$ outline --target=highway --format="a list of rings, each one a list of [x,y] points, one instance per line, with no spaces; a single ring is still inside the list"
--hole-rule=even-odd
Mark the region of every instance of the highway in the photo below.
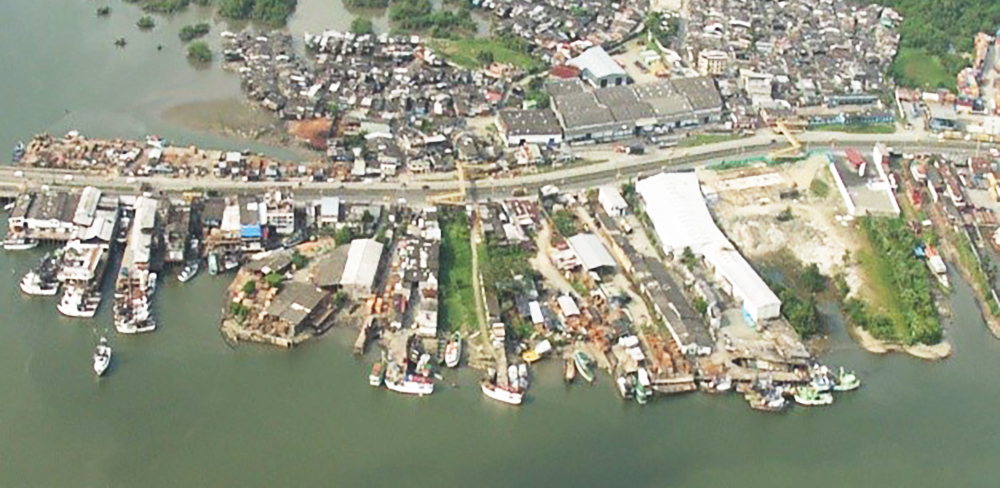
[[[351,201],[396,200],[402,198],[414,203],[424,201],[428,196],[458,190],[459,182],[439,174],[417,177],[404,176],[400,181],[348,183],[338,182],[314,182],[302,180],[249,182],[211,177],[190,179],[163,177],[123,178],[77,172],[4,165],[0,167],[0,191],[8,196],[18,191],[46,186],[56,188],[90,186],[125,193],[134,193],[144,189],[173,193],[210,190],[223,194],[255,192],[278,188],[290,189],[301,198],[325,195],[336,195]],[[602,147],[577,149],[588,159],[601,161],[519,176],[481,179],[474,183],[476,199],[509,197],[515,191],[530,195],[544,185],[551,184],[564,188],[577,189],[650,174],[664,170],[683,170],[727,160],[766,156],[769,151],[784,146],[784,141],[778,136],[764,134],[753,137],[682,149],[656,150],[641,156],[615,154]],[[978,149],[974,143],[955,141],[942,142],[910,133],[881,135],[830,133],[807,133],[798,135],[805,149],[843,149],[852,147],[868,155],[875,141],[881,141],[901,152],[939,152],[970,154]]]

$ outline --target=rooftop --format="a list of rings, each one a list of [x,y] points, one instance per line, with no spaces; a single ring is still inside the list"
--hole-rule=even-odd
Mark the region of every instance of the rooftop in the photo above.
[[[507,130],[508,135],[513,136],[533,134],[557,134],[561,132],[561,128],[556,114],[551,109],[539,109],[537,110],[506,110],[499,113],[500,122]]]

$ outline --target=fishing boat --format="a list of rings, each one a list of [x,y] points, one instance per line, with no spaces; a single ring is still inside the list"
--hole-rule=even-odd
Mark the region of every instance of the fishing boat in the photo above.
[[[220,270],[219,259],[217,253],[210,253],[207,258],[208,266],[208,270],[210,274],[214,276],[218,274]]]
[[[564,379],[567,383],[571,383],[575,377],[575,369],[574,362],[571,358],[566,358],[564,366]]]
[[[37,296],[55,296],[58,292],[60,284],[57,280],[45,280],[39,274],[34,271],[30,271],[24,275],[20,283],[20,290],[26,294]]]
[[[849,391],[854,390],[860,387],[860,379],[852,372],[846,372],[841,366],[836,382],[832,388],[836,391]]]
[[[147,287],[147,298],[152,296],[156,290],[156,286],[158,275],[154,272],[150,272],[148,276]]]
[[[96,347],[93,356],[93,369],[98,377],[102,376],[110,365],[112,354],[112,350],[107,341],[103,336]]]
[[[183,283],[185,283],[194,277],[198,272],[200,268],[200,265],[198,261],[192,261],[187,263],[178,276],[178,280]]]
[[[724,376],[716,381],[714,385],[714,390],[717,392],[724,393],[730,391],[732,388],[732,380],[728,376]]]
[[[577,372],[588,382],[592,383],[594,380],[594,370],[593,361],[585,352],[578,350],[574,352],[573,357]]]
[[[12,153],[12,161],[17,164],[24,156],[26,152],[26,147],[23,141],[18,141],[13,148]]]
[[[445,349],[445,363],[447,367],[454,368],[459,365],[461,357],[461,346],[462,340],[461,335],[457,332],[455,332],[452,337],[452,341],[449,341]]]
[[[3,240],[3,246],[4,250],[11,251],[28,250],[36,248],[39,244],[38,240],[17,236],[13,236]]]
[[[520,363],[517,368],[518,374],[518,379],[517,388],[522,391],[526,390],[529,385],[529,380],[527,364],[523,363]]]
[[[651,396],[653,395],[652,384],[647,371],[643,368],[639,368],[636,375],[637,380],[635,386],[635,400],[641,405],[646,404]]]
[[[380,387],[385,377],[385,370],[384,363],[378,362],[374,363],[369,377],[369,382],[371,386],[376,387]]]
[[[56,309],[64,316],[75,318],[91,318],[95,316],[100,303],[101,297],[99,292],[90,292],[78,287],[71,287],[66,289]]]
[[[623,399],[629,399],[633,397],[634,393],[634,385],[633,385],[630,377],[625,375],[621,375],[617,377],[616,382],[619,392]]]
[[[941,285],[945,288],[949,288],[950,286],[949,280],[947,274],[947,267],[944,261],[935,249],[931,246],[927,244],[925,251],[928,266]]]
[[[517,391],[511,388],[506,388],[484,379],[481,384],[481,388],[485,396],[501,402],[513,405],[520,405],[523,400],[523,393]]]
[[[819,392],[827,392],[831,390],[833,386],[834,386],[829,374],[829,369],[825,366],[817,366],[811,372],[811,381],[810,385]]]
[[[751,408],[758,411],[777,412],[785,410],[789,405],[788,401],[779,393],[775,390],[770,390],[763,392],[759,392],[755,390],[746,392],[745,396]]]
[[[801,405],[810,406],[819,406],[832,404],[834,400],[832,394],[825,392],[820,392],[811,386],[803,386],[796,389],[794,396],[795,401]]]
[[[432,394],[434,390],[434,384],[429,378],[418,375],[402,375],[391,377],[387,375],[385,379],[385,385],[389,390],[400,393],[422,396]]]
[[[223,257],[221,264],[221,272],[227,272],[235,269],[239,267],[240,263],[237,257],[230,254]]]

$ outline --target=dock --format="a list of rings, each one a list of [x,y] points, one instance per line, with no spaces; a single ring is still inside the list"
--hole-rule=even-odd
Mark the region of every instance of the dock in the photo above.
[[[375,320],[375,316],[370,316],[365,321],[365,322],[361,328],[358,336],[355,342],[353,351],[355,355],[363,355],[367,347],[369,340],[369,335],[374,326]]]

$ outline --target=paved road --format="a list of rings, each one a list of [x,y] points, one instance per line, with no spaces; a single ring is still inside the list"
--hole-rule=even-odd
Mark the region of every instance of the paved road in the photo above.
[[[300,197],[336,195],[349,200],[393,200],[404,198],[411,202],[424,201],[428,196],[458,189],[458,181],[415,179],[411,181],[360,183],[283,181],[279,182],[248,182],[210,178],[185,179],[164,177],[132,178],[127,179],[37,168],[24,168],[0,165],[0,191],[11,191],[48,185],[52,187],[76,187],[90,185],[105,189],[136,193],[144,183],[153,189],[174,193],[192,190],[212,190],[228,194],[260,191],[270,188],[292,189]],[[483,179],[475,182],[474,196],[479,200],[504,197],[519,189],[530,195],[547,183],[569,188],[582,188],[653,173],[666,169],[681,170],[725,160],[764,156],[771,150],[784,146],[780,138],[769,134],[762,134],[754,137],[689,148],[654,152],[640,157],[609,153],[606,161],[515,177]],[[881,141],[900,150],[914,152],[948,152],[969,153],[977,149],[975,144],[956,141],[942,142],[910,133],[878,135],[831,133],[806,133],[798,136],[807,149],[854,147],[867,153],[874,142]],[[585,148],[579,150],[583,155],[598,154],[605,149],[589,150]]]

